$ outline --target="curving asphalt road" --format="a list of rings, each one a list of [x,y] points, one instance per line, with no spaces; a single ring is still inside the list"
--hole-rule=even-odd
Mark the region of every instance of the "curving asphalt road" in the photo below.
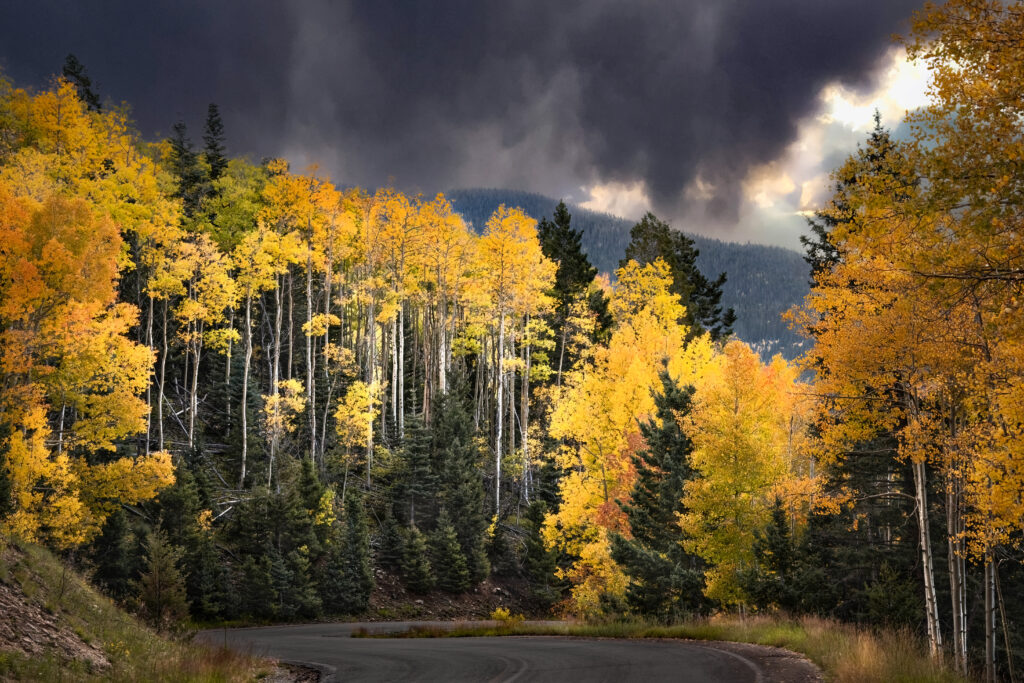
[[[747,683],[820,681],[818,671],[810,664],[786,651],[739,644],[683,641],[592,639],[540,636],[388,639],[351,638],[351,633],[358,628],[373,632],[393,632],[408,628],[412,623],[352,623],[348,624],[316,624],[203,631],[196,637],[202,641],[284,661],[317,666],[323,673],[321,681],[542,681],[584,683],[603,681],[618,683],[657,681]],[[421,625],[451,626],[450,622],[416,622]]]

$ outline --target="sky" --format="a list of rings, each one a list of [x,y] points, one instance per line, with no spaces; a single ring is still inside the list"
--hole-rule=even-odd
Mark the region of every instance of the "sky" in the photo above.
[[[176,120],[186,121],[193,141],[200,141],[207,104],[217,102],[223,116],[229,153],[253,159],[284,156],[299,170],[315,163],[339,185],[383,186],[428,194],[455,188],[492,187],[533,191],[633,219],[650,209],[678,228],[724,239],[797,247],[806,214],[828,199],[828,175],[864,138],[877,108],[886,126],[896,129],[905,111],[924,104],[924,73],[906,62],[892,35],[905,32],[919,0],[558,0],[391,2],[384,0],[174,0],[82,2],[35,0],[0,4],[0,70],[20,87],[44,87],[72,52],[84,64],[102,98],[130,103],[139,130],[149,139],[168,135]]]

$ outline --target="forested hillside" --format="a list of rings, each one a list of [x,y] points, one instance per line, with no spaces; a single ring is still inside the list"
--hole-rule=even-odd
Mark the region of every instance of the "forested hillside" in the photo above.
[[[985,667],[991,680],[1023,665],[1024,551],[1024,171],[1024,82],[1024,11],[953,0],[916,18],[911,55],[928,64],[936,80],[933,104],[910,119],[916,137],[900,142],[878,124],[835,172],[834,196],[817,213],[806,245],[814,283],[794,318],[810,342],[799,363],[765,356],[732,335],[719,279],[698,266],[695,243],[649,213],[630,229],[612,282],[596,276],[576,217],[562,204],[539,221],[517,206],[501,205],[472,230],[446,196],[414,197],[392,188],[342,190],[319,170],[229,157],[230,128],[210,104],[199,148],[181,123],[168,140],[144,141],[122,107],[100,106],[80,70],[35,91],[0,80],[0,534],[52,547],[86,571],[103,590],[162,629],[185,620],[290,621],[366,613],[377,581],[434,597],[476,591],[488,578],[511,578],[526,586],[537,612],[672,621],[724,611],[782,611],[909,629],[963,674]]]
[[[791,250],[774,246],[728,242],[696,234],[688,234],[700,253],[696,263],[706,276],[714,277],[723,272],[727,273],[722,299],[723,306],[734,310],[737,317],[734,329],[738,337],[754,346],[767,359],[777,352],[792,360],[802,352],[804,339],[781,318],[783,313],[801,302],[808,292],[809,268],[801,254]],[[599,272],[614,274],[629,242],[632,221],[570,205],[574,229],[582,231],[582,248]],[[536,220],[551,216],[559,200],[528,192],[494,189],[458,189],[446,193],[456,211],[479,230],[497,207],[502,204],[519,207]]]

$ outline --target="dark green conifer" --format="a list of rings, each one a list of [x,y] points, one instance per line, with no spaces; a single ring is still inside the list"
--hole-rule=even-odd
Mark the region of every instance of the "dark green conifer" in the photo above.
[[[98,112],[102,109],[99,97],[93,89],[92,81],[88,76],[85,67],[74,54],[68,53],[62,68],[62,76],[75,86],[79,97],[86,105],[89,110]]]
[[[199,162],[198,158],[187,135],[187,129],[185,123],[180,121],[173,126],[174,135],[169,140],[171,147],[171,170],[177,180],[177,188],[174,196],[182,200],[184,213],[187,218],[193,218],[198,214],[202,201],[207,192],[207,177]]]
[[[686,307],[686,316],[683,321],[690,326],[692,337],[708,331],[714,339],[721,339],[730,335],[736,318],[732,309],[723,311],[721,304],[722,288],[726,281],[726,274],[722,273],[714,280],[709,280],[701,273],[696,263],[699,253],[691,239],[681,232],[672,230],[668,224],[649,212],[630,231],[631,241],[619,266],[624,266],[630,259],[642,265],[650,263],[661,257],[668,266],[674,282],[669,290],[678,295],[682,304]]]
[[[448,511],[472,582],[477,583],[488,575],[490,569],[486,552],[485,538],[488,521],[485,511],[485,494],[481,473],[483,455],[474,436],[472,417],[462,398],[457,385],[451,392],[440,397],[436,404],[431,433],[433,468],[437,473],[439,499]]]
[[[402,579],[406,587],[417,593],[427,593],[433,588],[435,581],[433,572],[428,555],[429,551],[424,534],[414,525],[409,527],[406,533],[405,546],[402,564]]]
[[[542,501],[535,501],[527,508],[524,518],[526,535],[523,565],[532,596],[545,607],[551,606],[558,600],[564,587],[555,575],[557,568],[557,552],[546,547],[542,534],[544,520],[548,506]]]
[[[176,627],[189,616],[184,579],[178,566],[182,556],[182,551],[170,543],[165,532],[161,529],[157,529],[150,533],[144,546],[146,562],[138,583],[138,597],[142,615],[153,626],[162,630],[170,630]]]
[[[437,520],[437,526],[430,536],[431,565],[434,571],[437,587],[447,592],[454,593],[463,593],[471,586],[471,578],[467,563],[455,531],[446,509],[442,508]]]
[[[386,511],[379,537],[378,550],[375,556],[376,564],[385,569],[396,571],[400,569],[404,552],[404,541],[400,526],[392,513],[389,506]]]
[[[684,484],[694,475],[688,459],[693,445],[680,427],[679,418],[690,411],[693,389],[689,387],[680,389],[664,370],[661,375],[662,391],[655,395],[656,413],[654,419],[639,426],[646,446],[632,457],[638,475],[628,505],[622,505],[630,526],[631,540],[613,533],[611,548],[613,559],[622,566],[630,581],[626,594],[627,605],[636,613],[666,620],[704,611],[708,608],[703,593],[703,566],[697,558],[685,552],[682,546],[676,518],[685,511],[682,501]]]
[[[94,567],[93,580],[110,596],[118,600],[124,600],[132,594],[134,580],[137,576],[139,560],[137,552],[137,541],[129,525],[127,515],[120,508],[107,518],[100,535],[93,541],[88,550],[88,555]]]
[[[204,154],[209,170],[209,181],[215,181],[221,177],[228,164],[225,154],[224,135],[224,128],[218,107],[215,103],[209,103],[203,138],[204,142]]]

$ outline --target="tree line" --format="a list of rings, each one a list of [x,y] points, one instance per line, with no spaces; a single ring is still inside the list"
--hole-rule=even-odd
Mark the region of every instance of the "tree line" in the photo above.
[[[4,532],[76,552],[100,584],[152,617],[293,619],[366,610],[377,570],[394,572],[411,591],[465,591],[489,576],[523,575],[539,604],[586,616],[625,613],[668,621],[720,609],[779,610],[917,630],[963,673],[973,666],[1012,678],[1020,660],[1020,471],[1020,115],[1021,9],[996,2],[953,0],[918,13],[907,49],[933,73],[933,103],[909,117],[913,137],[897,141],[879,124],[836,173],[834,198],[814,217],[805,244],[814,279],[810,295],[790,316],[811,342],[801,364],[767,361],[730,334],[734,316],[720,304],[723,279],[699,272],[693,242],[650,213],[634,226],[613,283],[596,275],[565,205],[538,223],[516,208],[501,207],[475,232],[441,195],[429,199],[386,188],[340,190],[315,168],[297,174],[281,159],[255,163],[225,157],[225,128],[211,105],[200,150],[180,125],[170,139],[148,144],[131,130],[125,109],[92,103],[80,67],[37,94],[4,83],[0,92],[0,436],[3,445],[0,511]]]

